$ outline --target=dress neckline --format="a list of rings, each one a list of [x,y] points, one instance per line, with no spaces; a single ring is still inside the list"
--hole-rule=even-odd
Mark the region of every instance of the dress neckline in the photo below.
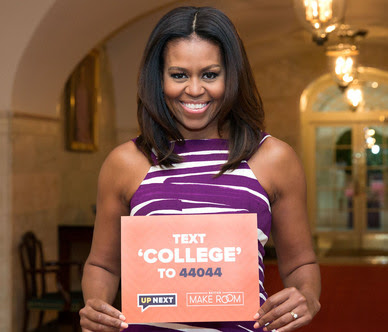
[[[193,142],[200,141],[198,142],[207,141],[228,141],[228,139],[224,138],[207,138],[203,139],[183,139],[184,142]],[[179,143],[181,141],[172,141],[170,142],[175,142]]]

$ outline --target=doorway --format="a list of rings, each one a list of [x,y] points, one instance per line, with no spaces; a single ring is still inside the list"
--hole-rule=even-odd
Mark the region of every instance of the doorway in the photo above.
[[[354,109],[346,103],[344,93],[338,89],[329,75],[325,75],[310,85],[302,95],[301,106],[303,156],[308,186],[308,204],[309,214],[319,256],[332,260],[343,258],[388,263],[388,101],[387,97],[388,85],[388,74],[371,68],[363,68],[362,73],[364,101],[360,108]]]

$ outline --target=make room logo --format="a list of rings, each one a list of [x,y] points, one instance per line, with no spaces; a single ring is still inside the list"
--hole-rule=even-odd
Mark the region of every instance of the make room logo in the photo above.
[[[199,292],[195,293],[186,293],[186,305],[189,306],[237,306],[244,305],[244,292]]]
[[[137,306],[142,308],[142,312],[146,310],[149,307],[176,307],[177,305],[177,294],[175,293],[173,294],[138,294],[137,298],[138,300]]]

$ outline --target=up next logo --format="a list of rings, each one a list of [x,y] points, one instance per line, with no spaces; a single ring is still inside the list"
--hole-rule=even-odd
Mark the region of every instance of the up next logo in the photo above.
[[[176,292],[171,294],[138,294],[137,299],[138,297],[138,301],[137,306],[142,308],[142,312],[146,310],[149,307],[176,307],[177,305],[177,296]]]

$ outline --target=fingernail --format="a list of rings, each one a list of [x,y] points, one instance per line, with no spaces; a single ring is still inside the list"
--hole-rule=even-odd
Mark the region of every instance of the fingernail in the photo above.
[[[120,327],[124,329],[128,328],[128,324],[124,322],[122,322],[120,326]]]
[[[122,314],[120,314],[119,319],[123,321],[127,320],[126,319],[126,317]]]
[[[259,326],[258,322],[256,322],[253,327],[256,329],[260,328],[259,327]]]
[[[256,313],[253,317],[254,321],[255,320],[259,319],[260,316],[259,313]]]

